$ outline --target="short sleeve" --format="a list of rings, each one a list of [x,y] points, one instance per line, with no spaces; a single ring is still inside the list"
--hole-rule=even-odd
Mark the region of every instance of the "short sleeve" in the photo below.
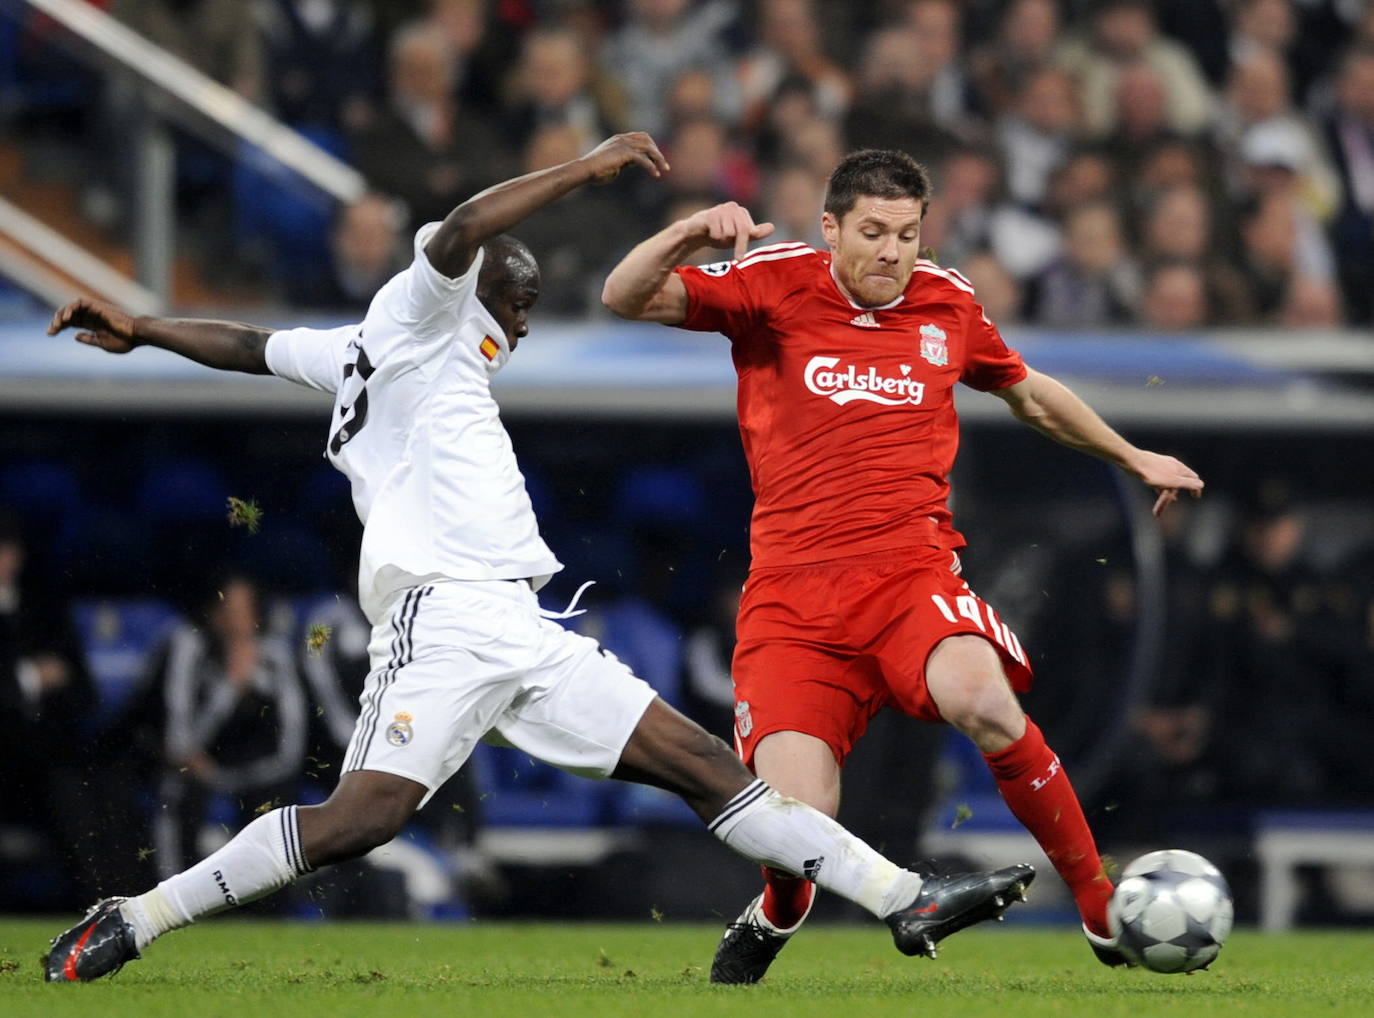
[[[329,330],[302,328],[274,332],[267,340],[264,353],[268,368],[274,375],[305,386],[332,393],[336,392],[341,382],[347,344],[358,332],[356,324]]]
[[[675,270],[687,289],[688,311],[680,327],[695,331],[714,331],[735,339],[745,333],[758,317],[759,309],[758,293],[738,261],[723,261],[703,266],[682,266]]]
[[[478,277],[484,258],[484,250],[479,247],[468,270],[461,276],[449,277],[442,274],[430,262],[425,250],[427,244],[440,227],[441,223],[428,223],[417,232],[414,241],[414,256],[411,265],[396,278],[401,282],[397,311],[409,314],[411,322],[420,330],[438,314],[448,315],[460,312],[468,301],[478,305],[476,294]]]
[[[1027,375],[1027,370],[1019,353],[1007,346],[996,327],[984,312],[982,307],[970,298],[970,323],[967,329],[967,346],[964,370],[960,380],[965,384],[980,391],[991,391],[1003,389],[1022,381]]]
[[[434,267],[425,253],[425,246],[442,224],[430,222],[417,232],[414,242],[414,257],[411,265],[388,281],[373,299],[364,322],[364,334],[368,351],[375,361],[387,355],[387,347],[403,344],[427,345],[440,340],[447,342],[456,326],[473,317],[489,317],[477,296],[477,283],[485,253],[479,247],[468,270],[460,277],[447,277]]]

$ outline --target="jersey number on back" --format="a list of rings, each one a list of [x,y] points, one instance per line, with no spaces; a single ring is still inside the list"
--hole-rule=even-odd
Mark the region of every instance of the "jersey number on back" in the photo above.
[[[351,344],[356,350],[356,358],[344,365],[340,392],[345,394],[346,401],[339,404],[339,413],[342,420],[330,439],[328,446],[330,455],[338,455],[342,449],[366,424],[368,412],[368,396],[365,385],[375,370],[362,347],[356,344]],[[351,378],[356,378],[353,391],[349,391]]]

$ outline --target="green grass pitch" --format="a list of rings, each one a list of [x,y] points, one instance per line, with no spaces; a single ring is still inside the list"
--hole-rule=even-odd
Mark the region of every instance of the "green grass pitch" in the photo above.
[[[1310,932],[1271,937],[1243,930],[1234,934],[1212,971],[1184,977],[1105,969],[1094,961],[1080,937],[1071,931],[1023,926],[969,930],[947,941],[938,961],[899,956],[881,926],[816,925],[787,947],[766,982],[756,987],[711,987],[705,972],[720,929],[714,926],[664,923],[615,924],[505,923],[432,924],[290,923],[212,920],[165,938],[114,978],[83,985],[42,984],[38,961],[48,938],[69,919],[0,921],[0,1014],[8,1018],[316,1018],[456,1016],[528,1018],[543,1016],[736,1016],[770,1014],[788,1018],[869,1018],[873,1016],[1028,1018],[1032,1016],[1153,1016],[1294,1018],[1374,1015],[1374,932]]]

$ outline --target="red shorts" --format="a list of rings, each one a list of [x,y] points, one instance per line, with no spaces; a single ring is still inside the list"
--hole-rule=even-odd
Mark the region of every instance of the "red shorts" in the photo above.
[[[926,690],[925,666],[931,652],[945,637],[967,634],[985,637],[997,649],[1012,688],[1025,693],[1033,680],[1026,654],[1014,634],[958,575],[958,556],[946,549],[916,548],[804,566],[769,568],[751,571],[741,599],[732,672],[735,688],[735,737],[737,752],[749,766],[758,740],[776,731],[799,731],[826,741],[841,765],[874,714],[889,704],[921,720],[943,720]]]

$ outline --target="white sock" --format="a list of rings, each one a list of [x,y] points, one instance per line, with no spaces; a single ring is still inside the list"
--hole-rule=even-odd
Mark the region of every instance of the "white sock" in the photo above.
[[[922,877],[898,867],[830,818],[798,800],[781,796],[763,781],[757,779],[735,796],[709,826],[712,833],[734,850],[755,861],[812,880],[817,886],[838,894],[882,918],[911,903],[920,892]]]
[[[228,843],[196,865],[161,882],[151,891],[128,900],[121,907],[121,913],[134,929],[137,946],[140,950],[157,937],[210,914],[253,901],[287,885],[299,876],[312,871],[302,852],[295,805],[271,811],[251,822]]]

